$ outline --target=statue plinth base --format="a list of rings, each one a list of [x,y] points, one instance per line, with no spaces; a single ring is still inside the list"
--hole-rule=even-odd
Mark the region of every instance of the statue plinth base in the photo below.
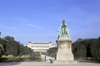
[[[77,62],[78,61],[74,61],[74,58],[72,52],[71,46],[72,40],[71,41],[70,37],[64,37],[66,36],[62,37],[59,37],[57,41],[56,40],[57,44],[57,53],[55,59],[57,60],[51,62],[55,64],[57,63],[57,64],[61,63],[72,64],[76,64]]]

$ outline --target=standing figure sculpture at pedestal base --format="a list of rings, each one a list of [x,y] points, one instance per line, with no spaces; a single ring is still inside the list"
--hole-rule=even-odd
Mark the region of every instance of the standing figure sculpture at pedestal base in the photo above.
[[[67,26],[65,22],[65,21],[64,19],[61,25],[59,31],[58,29],[59,35],[58,40],[56,40],[57,44],[57,49],[56,60],[51,62],[55,64],[58,63],[56,64],[61,63],[64,64],[62,63],[71,64],[69,63],[73,64],[78,62],[76,61],[74,61],[74,57],[72,53],[71,45],[72,41],[69,35],[69,31],[70,31]]]

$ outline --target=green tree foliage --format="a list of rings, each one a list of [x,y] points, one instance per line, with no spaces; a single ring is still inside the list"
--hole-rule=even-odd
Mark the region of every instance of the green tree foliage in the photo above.
[[[39,60],[40,62],[41,58],[40,53],[37,53],[33,52],[33,50],[32,49],[27,47],[28,46],[25,46],[19,42],[14,40],[14,37],[8,36],[7,36],[3,38],[0,38],[0,57],[2,58],[0,58],[0,62],[5,61],[13,61],[17,60],[18,61],[31,60],[31,61],[35,60]],[[12,57],[10,58],[7,56],[13,56],[13,59]],[[6,57],[1,57],[2,56],[4,55]]]
[[[77,58],[82,58],[86,57],[86,46],[85,48],[84,44],[80,44],[78,41],[76,44],[72,44],[72,51],[76,59]],[[75,47],[75,45],[76,45],[76,46]],[[83,52],[83,50],[84,50],[84,51]]]
[[[0,38],[0,43],[3,45],[5,52],[6,55],[15,55],[13,56],[21,55],[19,56],[24,55],[32,55],[33,51],[29,48],[23,45],[19,42],[14,40],[14,37],[8,36],[7,36],[3,38]]]
[[[35,59],[39,59],[41,55],[40,52],[35,52]]]
[[[14,41],[14,37],[9,36],[7,36],[5,37],[3,38],[9,41]]]
[[[55,57],[57,51],[57,47],[52,47],[54,48],[49,48],[47,51],[47,55],[50,55],[51,57]]]
[[[95,39],[91,41],[90,49],[91,55],[92,58],[93,56],[93,59],[98,59],[96,60],[100,59],[100,40],[96,39]]]
[[[5,51],[6,49],[7,40],[6,40],[2,38],[0,38],[0,43],[4,48]]]
[[[4,49],[2,45],[0,43],[0,58],[4,53]]]
[[[17,56],[18,54],[19,47],[19,43],[16,41],[11,41],[11,40],[7,42],[6,47],[6,52],[8,55],[12,55]]]
[[[31,48],[26,47],[28,46],[23,46],[22,44],[20,45],[19,46],[19,55],[27,55],[27,54],[31,55],[33,51],[32,52]]]
[[[82,59],[90,57],[92,59],[94,59],[99,60],[100,58],[100,37],[96,39],[93,39],[95,38],[81,40],[78,40],[73,43],[72,44],[72,48],[74,56],[76,59],[81,58]]]

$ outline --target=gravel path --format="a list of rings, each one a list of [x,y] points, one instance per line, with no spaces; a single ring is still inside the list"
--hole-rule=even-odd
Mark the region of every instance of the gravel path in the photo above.
[[[14,62],[16,63],[12,62],[7,63],[9,62],[5,63],[0,63],[0,66],[100,66],[100,63],[81,63],[81,62],[78,64],[52,64],[48,62]]]

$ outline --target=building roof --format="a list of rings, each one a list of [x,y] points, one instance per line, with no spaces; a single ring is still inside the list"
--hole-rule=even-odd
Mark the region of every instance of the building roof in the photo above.
[[[50,43],[42,42],[35,42],[33,43],[30,44],[48,44]]]

